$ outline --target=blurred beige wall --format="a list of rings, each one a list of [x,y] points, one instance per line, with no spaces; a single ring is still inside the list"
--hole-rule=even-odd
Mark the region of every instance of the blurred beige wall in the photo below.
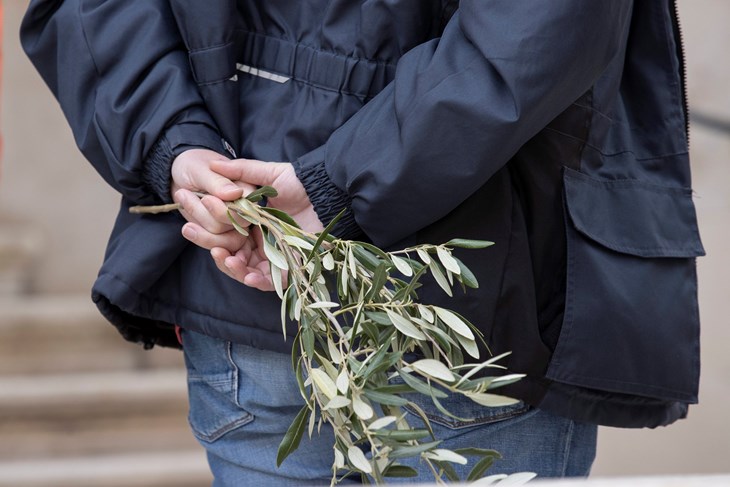
[[[28,286],[32,291],[45,294],[88,293],[102,258],[105,242],[115,214],[119,198],[97,176],[79,153],[56,103],[18,47],[17,30],[27,0],[9,0],[5,2],[4,69],[1,122],[5,145],[0,183],[0,228],[9,221],[25,222],[24,230],[41,245],[30,267],[33,277]],[[692,148],[696,199],[701,231],[708,255],[699,261],[701,315],[703,322],[703,369],[700,406],[692,408],[689,420],[655,431],[602,429],[599,441],[599,455],[594,471],[595,475],[611,475],[728,472],[727,458],[730,451],[730,422],[727,417],[730,394],[730,328],[724,305],[730,297],[727,274],[730,269],[730,254],[727,250],[730,237],[730,134],[717,132],[695,123],[692,129]],[[692,110],[730,121],[730,55],[730,0],[679,0],[685,35]]]
[[[28,4],[27,0],[7,0],[3,2],[5,21],[3,40],[4,59],[2,105],[0,128],[5,142],[0,183],[0,221],[11,219],[27,222],[35,227],[42,248],[31,267],[34,274],[30,284],[33,291],[48,293],[88,292],[102,260],[105,243],[113,223],[119,198],[96,174],[77,149],[59,108],[53,97],[20,49],[18,34],[20,20]]]

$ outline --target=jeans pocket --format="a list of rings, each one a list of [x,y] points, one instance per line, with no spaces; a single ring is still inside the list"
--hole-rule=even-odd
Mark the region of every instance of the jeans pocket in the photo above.
[[[193,432],[198,439],[207,442],[216,441],[227,433],[252,422],[255,418],[252,414],[240,408],[229,394],[224,393],[201,380],[188,380],[190,411],[188,420]]]
[[[205,442],[216,441],[227,433],[252,422],[255,416],[239,406],[238,399],[238,369],[231,357],[231,343],[191,332],[185,332],[183,336],[186,366],[188,370],[189,423],[193,432],[198,439]]]

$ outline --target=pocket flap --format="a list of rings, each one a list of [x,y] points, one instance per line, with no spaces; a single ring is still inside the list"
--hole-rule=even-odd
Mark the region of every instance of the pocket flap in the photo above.
[[[583,235],[608,248],[622,253],[643,257],[693,257],[706,255],[699,236],[691,189],[665,187],[637,180],[605,180],[593,178],[566,167],[564,175],[566,206],[574,227]]]

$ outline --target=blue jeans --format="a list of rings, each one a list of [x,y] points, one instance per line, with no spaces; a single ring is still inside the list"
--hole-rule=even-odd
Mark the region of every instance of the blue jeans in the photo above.
[[[334,460],[333,450],[334,438],[331,428],[326,425],[310,439],[305,434],[298,449],[277,469],[276,458],[279,443],[303,403],[293,374],[289,355],[260,350],[187,331],[182,336],[188,375],[190,410],[189,421],[194,434],[207,451],[208,460],[215,479],[213,485],[222,487],[328,485]],[[413,399],[429,415],[436,436],[445,448],[454,449],[468,446],[496,449],[504,456],[488,470],[487,474],[532,471],[543,477],[588,476],[595,454],[597,427],[569,420],[520,404],[508,407],[486,408],[458,396],[441,401],[456,416],[474,418],[467,422],[458,422],[441,414],[425,396],[414,395]],[[409,463],[421,473],[418,478],[392,479],[392,483],[432,482],[433,478],[429,470],[415,458]],[[420,419],[412,413],[409,421],[413,427],[420,425]],[[464,480],[472,465],[457,469]]]

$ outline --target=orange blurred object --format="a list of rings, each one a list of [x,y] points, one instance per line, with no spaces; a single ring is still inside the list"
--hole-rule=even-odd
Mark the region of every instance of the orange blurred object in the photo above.
[[[3,16],[2,3],[0,0],[0,103],[2,99],[2,72],[3,64],[2,49],[3,27]],[[2,175],[2,167],[1,162],[2,164],[3,141],[2,138],[2,134],[0,131],[0,178]]]

